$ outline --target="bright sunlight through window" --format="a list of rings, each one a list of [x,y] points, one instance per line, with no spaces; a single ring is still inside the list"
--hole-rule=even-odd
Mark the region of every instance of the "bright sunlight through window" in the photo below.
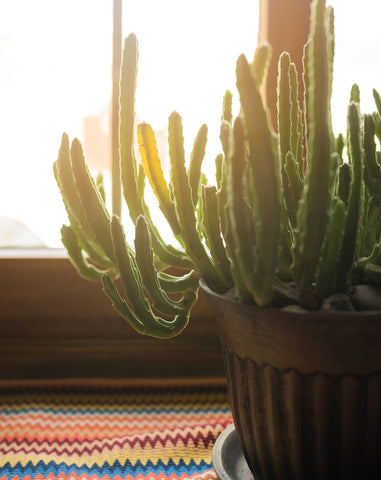
[[[88,163],[94,171],[106,169],[110,162],[109,127],[111,88],[112,30],[112,1],[102,0],[0,0],[0,167],[0,246],[24,245],[60,247],[60,227],[67,219],[52,171],[63,131],[67,132],[71,139],[76,136],[83,142]],[[235,92],[234,63],[241,52],[252,58],[257,41],[259,0],[219,0],[195,0],[189,2],[170,0],[141,0],[123,2],[123,36],[135,31],[139,41],[140,51],[136,111],[138,119],[150,123],[156,131],[165,158],[167,118],[174,109],[183,117],[186,152],[189,156],[194,137],[203,122],[209,126],[209,144],[205,161],[207,172],[220,148],[218,137],[222,98],[227,87]],[[352,83],[359,83],[362,94],[364,111],[372,111],[372,87],[381,90],[381,64],[378,53],[381,32],[378,26],[381,9],[374,0],[330,0],[336,11],[336,49],[333,118],[336,134],[345,129],[346,104],[338,104],[335,92],[349,91]],[[8,229],[21,221],[33,235],[22,232],[21,239],[15,240]]]

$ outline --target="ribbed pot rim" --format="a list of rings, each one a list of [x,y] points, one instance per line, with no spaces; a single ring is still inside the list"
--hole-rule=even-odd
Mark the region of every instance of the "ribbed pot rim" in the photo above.
[[[338,312],[314,311],[290,311],[252,305],[246,305],[213,291],[202,279],[200,284],[215,313],[220,337],[223,348],[238,355],[240,359],[249,358],[259,365],[270,365],[279,370],[294,370],[303,374],[322,373],[329,375],[344,375],[348,374],[365,375],[381,372],[381,351],[380,347],[381,331],[381,311]]]

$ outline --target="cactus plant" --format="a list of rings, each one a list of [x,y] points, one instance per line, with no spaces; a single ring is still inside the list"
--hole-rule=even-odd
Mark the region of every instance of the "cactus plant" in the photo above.
[[[270,45],[260,45],[251,64],[242,54],[237,60],[236,75],[241,107],[239,115],[233,120],[231,92],[224,96],[221,127],[222,152],[216,158],[216,185],[206,185],[201,169],[207,140],[207,128],[204,124],[198,132],[187,169],[181,118],[175,111],[169,118],[168,135],[171,170],[169,185],[161,168],[153,130],[148,123],[135,126],[135,100],[138,48],[136,35],[130,34],[125,41],[121,75],[120,134],[121,180],[125,202],[135,227],[135,248],[126,239],[121,219],[107,211],[103,193],[87,168],[79,141],[74,139],[71,145],[64,133],[54,171],[68,214],[70,225],[62,227],[62,239],[76,268],[83,277],[102,283],[105,292],[121,315],[139,332],[164,338],[178,334],[186,326],[191,309],[197,297],[198,280],[201,275],[211,288],[221,293],[231,290],[242,303],[254,303],[262,307],[295,304],[318,310],[324,299],[337,292],[347,294],[356,283],[381,283],[381,154],[376,145],[381,138],[381,99],[375,90],[376,113],[361,116],[359,88],[353,87],[347,117],[347,135],[335,139],[331,123],[331,103],[334,47],[334,17],[332,7],[326,7],[325,0],[313,0],[310,37],[304,52],[304,85],[299,84],[295,66],[287,52],[279,58],[278,97],[278,126],[273,128],[261,91],[271,49]],[[144,196],[146,182],[150,185],[179,246],[174,247],[166,243],[155,226]],[[170,275],[165,271],[168,266],[180,267],[180,275]],[[300,106],[298,91],[304,88],[305,103]],[[133,143],[137,134],[140,158],[136,156]],[[346,149],[348,160],[342,160]],[[174,301],[172,294],[181,295]]]

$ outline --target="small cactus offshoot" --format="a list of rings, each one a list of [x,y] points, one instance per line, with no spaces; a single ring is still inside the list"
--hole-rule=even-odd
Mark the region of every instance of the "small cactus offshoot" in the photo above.
[[[381,284],[381,154],[378,149],[381,138],[381,96],[374,90],[376,113],[364,115],[360,114],[360,93],[357,85],[352,88],[347,115],[347,134],[335,138],[331,122],[331,102],[334,48],[334,17],[332,7],[326,7],[325,0],[313,0],[310,37],[304,52],[303,86],[299,84],[296,68],[287,52],[279,58],[278,93],[278,125],[274,130],[260,90],[272,50],[269,45],[260,45],[251,64],[242,54],[237,60],[236,75],[241,107],[239,115],[234,119],[232,113],[232,94],[228,91],[224,96],[220,135],[222,151],[216,158],[216,185],[206,185],[202,167],[207,139],[207,127],[203,124],[197,134],[188,164],[185,157],[181,117],[175,112],[169,116],[168,134],[171,178],[168,183],[161,168],[154,132],[148,123],[135,126],[135,101],[138,49],[136,36],[132,34],[125,40],[121,77],[120,130],[121,181],[126,205],[135,227],[135,242],[127,241],[120,218],[109,213],[106,207],[102,182],[93,179],[86,164],[80,143],[75,138],[71,144],[64,133],[54,170],[71,226],[62,226],[62,239],[79,274],[90,280],[100,282],[117,311],[140,333],[165,338],[177,335],[186,325],[198,292],[200,275],[217,292],[223,293],[233,289],[240,302],[267,307],[289,302],[315,310],[334,293],[347,293],[352,286],[361,283]],[[145,197],[146,183],[151,186],[164,216],[172,230],[178,246],[167,245],[153,222]],[[181,274],[172,276],[165,271],[168,266],[177,267]],[[134,150],[134,140],[138,137],[139,159]],[[304,105],[299,102],[301,88],[304,92]]]

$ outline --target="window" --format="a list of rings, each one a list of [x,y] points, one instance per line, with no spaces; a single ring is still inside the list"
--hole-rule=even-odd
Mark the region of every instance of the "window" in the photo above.
[[[62,133],[66,131],[70,137],[78,136],[84,145],[88,162],[95,170],[107,168],[109,164],[109,111],[111,95],[112,31],[112,2],[84,0],[53,0],[20,1],[4,0],[0,6],[0,19],[1,131],[6,133],[0,143],[2,173],[0,181],[0,215],[20,220],[38,235],[44,244],[55,247],[60,246],[59,228],[66,218],[52,172],[52,164],[56,157]],[[123,36],[135,31],[140,45],[139,73],[136,110],[138,118],[150,123],[165,140],[168,116],[176,109],[183,118],[186,143],[189,153],[194,137],[202,123],[208,123],[210,130],[210,159],[212,164],[219,149],[218,132],[222,98],[226,88],[234,88],[234,71],[236,58],[243,50],[250,58],[253,54],[257,36],[258,5],[252,0],[220,1],[216,10],[216,3],[199,0],[188,2],[142,0],[134,2],[125,2],[123,13]]]

